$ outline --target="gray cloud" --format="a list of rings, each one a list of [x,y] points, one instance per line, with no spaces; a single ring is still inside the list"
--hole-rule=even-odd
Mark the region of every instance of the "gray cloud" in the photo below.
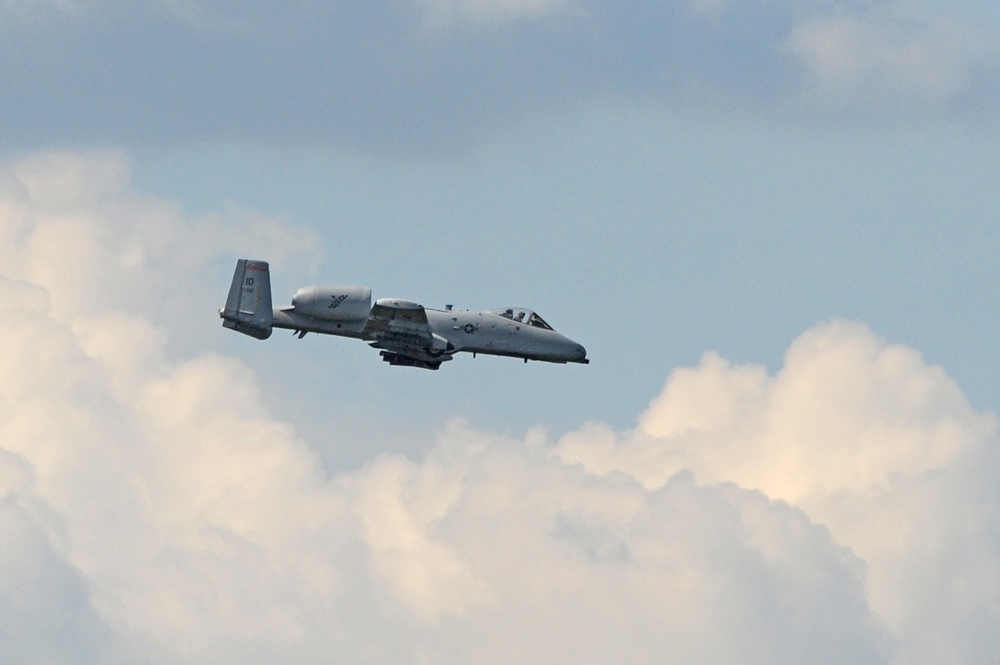
[[[0,498],[0,585],[0,645],[5,663],[94,663],[107,651],[112,631],[103,624],[91,604],[87,580],[55,548],[52,541],[59,536],[52,533],[52,527],[32,513],[41,508],[28,496],[0,484],[0,491],[6,490],[6,495]],[[7,470],[8,459],[0,460],[0,470]]]
[[[463,145],[520,119],[524,114],[605,97],[646,98],[666,105],[708,105],[721,109],[753,108],[758,115],[909,119],[914,102],[929,116],[992,109],[998,59],[996,37],[959,16],[902,10],[883,4],[820,3],[808,10],[784,0],[761,3],[662,3],[641,7],[626,3],[504,2],[331,3],[242,3],[238,8],[221,2],[33,4],[3,8],[6,20],[0,31],[7,53],[0,78],[0,93],[18,103],[6,105],[0,117],[8,128],[7,149],[78,145],[139,146],[180,142],[242,140],[281,143],[332,143],[378,150],[431,151]]]

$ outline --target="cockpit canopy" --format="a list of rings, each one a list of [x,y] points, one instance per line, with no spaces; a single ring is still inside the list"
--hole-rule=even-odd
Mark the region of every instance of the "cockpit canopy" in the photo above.
[[[521,308],[501,308],[488,311],[491,313],[530,326],[547,330],[553,330],[553,328],[548,324],[538,315],[533,311]]]

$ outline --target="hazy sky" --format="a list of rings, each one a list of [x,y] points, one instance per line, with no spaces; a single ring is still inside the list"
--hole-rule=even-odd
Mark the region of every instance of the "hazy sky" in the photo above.
[[[1000,656],[1000,463],[996,285],[1000,280],[1000,9],[988,2],[709,0],[621,3],[581,0],[449,0],[237,2],[202,0],[0,0],[0,484],[0,663],[734,663],[996,663]],[[528,306],[589,349],[589,367],[460,356],[437,373],[390,367],[358,341],[280,334],[263,343],[222,329],[217,316],[239,257],[269,259],[276,305],[308,283],[355,283],[430,306]]]

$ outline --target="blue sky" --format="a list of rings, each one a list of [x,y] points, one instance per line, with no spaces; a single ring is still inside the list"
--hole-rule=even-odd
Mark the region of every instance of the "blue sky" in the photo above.
[[[723,0],[615,3],[596,0],[461,0],[234,2],[206,0],[14,0],[0,8],[0,246],[5,359],[0,364],[0,541],[14,544],[0,570],[0,619],[24,630],[0,632],[0,651],[79,662],[482,662],[659,662],[665,653],[682,662],[996,662],[993,628],[1000,613],[996,415],[1000,402],[996,293],[1000,247],[1000,16],[994,2]],[[276,334],[264,343],[221,329],[217,316],[237,257],[271,260],[275,303],[310,283],[353,283],[435,307],[528,306],[589,349],[590,366],[563,366],[460,356],[436,373],[387,367],[368,346],[349,340]],[[52,575],[23,578],[38,559]]]
[[[486,382],[504,396],[501,420],[516,430],[541,422],[565,428],[595,415],[624,427],[673,366],[695,362],[705,350],[718,350],[734,360],[762,362],[775,369],[788,342],[810,325],[836,317],[865,321],[890,340],[913,344],[955,376],[978,406],[992,408],[1000,397],[989,370],[998,362],[988,330],[997,320],[990,303],[998,239],[993,223],[998,201],[996,144],[961,126],[886,128],[783,128],[749,119],[701,119],[646,106],[628,109],[594,105],[556,117],[534,118],[468,157],[401,162],[314,151],[293,158],[285,152],[236,148],[209,158],[200,150],[173,153],[166,161],[135,166],[136,180],[144,187],[210,210],[203,184],[213,179],[219,188],[207,195],[285,216],[320,232],[324,258],[314,272],[276,277],[276,297],[288,299],[299,283],[345,280],[372,285],[377,294],[406,296],[436,307],[449,302],[475,308],[514,302],[536,307],[560,329],[587,344],[594,362],[589,368],[516,368],[492,363],[462,363],[462,376],[432,384],[461,410],[478,407],[461,403],[468,386]],[[345,345],[312,342],[312,349],[335,367]],[[563,392],[566,404],[553,419],[537,396]],[[614,402],[606,400],[606,386],[624,379]],[[496,416],[472,410],[469,415],[499,427]],[[303,346],[279,338],[282,351]],[[524,383],[522,369],[543,373]]]

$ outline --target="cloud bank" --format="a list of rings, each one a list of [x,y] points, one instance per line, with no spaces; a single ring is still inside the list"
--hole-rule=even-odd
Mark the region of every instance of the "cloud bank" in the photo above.
[[[314,446],[266,410],[252,369],[238,359],[201,351],[171,355],[167,342],[187,325],[133,295],[193,291],[215,256],[238,254],[244,233],[224,217],[190,219],[172,205],[132,192],[121,155],[32,156],[0,169],[0,454],[0,652],[17,663],[329,663],[777,663],[994,663],[1000,606],[1000,538],[996,418],[971,409],[956,384],[911,348],[886,343],[862,324],[830,321],[807,331],[792,344],[778,373],[706,354],[699,366],[676,369],[631,430],[618,432],[596,420],[552,441],[542,428],[515,439],[450,422],[417,459],[377,453],[360,469],[327,473]],[[277,220],[256,221],[289,256],[307,256],[309,236]],[[199,247],[179,251],[187,239],[207,228]]]
[[[0,94],[20,102],[0,109],[0,118],[11,131],[1,147],[20,150],[77,145],[137,148],[214,141],[249,141],[283,145],[348,145],[366,150],[432,152],[467,146],[533,115],[600,103],[650,103],[666,109],[696,108],[777,120],[863,122],[992,118],[1000,69],[1000,43],[988,17],[977,16],[974,9],[933,9],[920,2],[724,2],[700,0],[637,4],[578,0],[415,0],[411,2],[297,3],[190,1],[84,3],[64,1],[0,4],[0,36],[8,52],[0,77]]]

